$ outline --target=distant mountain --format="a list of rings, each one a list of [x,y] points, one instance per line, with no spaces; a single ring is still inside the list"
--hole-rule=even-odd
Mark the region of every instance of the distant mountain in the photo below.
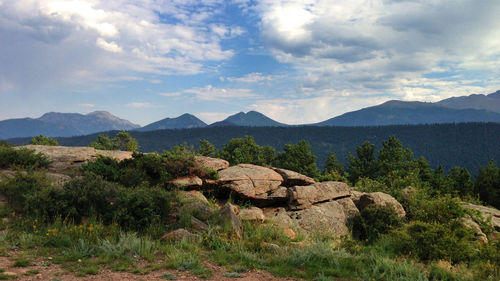
[[[95,111],[85,115],[74,113],[59,113],[53,112],[47,113],[40,117],[35,119],[31,118],[9,119],[0,122],[0,139],[23,137],[29,137],[42,134],[46,136],[55,137],[65,137],[90,134],[100,132],[114,130],[132,130],[141,126],[134,124],[129,121],[119,118],[105,111]]]
[[[473,109],[457,109],[445,107],[438,104],[419,102],[409,102],[392,100],[380,105],[366,108],[357,111],[349,112],[322,122],[310,125],[321,126],[376,126],[406,124],[428,124],[451,123],[474,122],[500,122],[500,113],[485,110]]]
[[[447,107],[457,109],[467,109],[465,108],[481,109],[490,111],[500,113],[500,90],[488,95],[479,94],[475,94],[467,96],[457,97],[448,98],[438,102],[436,104]]]
[[[250,111],[246,113],[241,112],[234,115],[230,116],[224,120],[209,125],[210,127],[231,126],[235,126],[258,127],[278,127],[289,126],[278,122],[258,112],[254,111]]]
[[[195,128],[204,127],[208,125],[193,115],[187,113],[175,118],[166,118],[156,122],[152,123],[141,128],[135,129],[138,131],[149,131],[165,129],[176,129]]]

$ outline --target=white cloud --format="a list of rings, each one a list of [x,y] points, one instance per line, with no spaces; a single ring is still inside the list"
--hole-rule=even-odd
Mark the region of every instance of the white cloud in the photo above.
[[[260,17],[260,27],[263,38],[270,47],[273,54],[280,62],[289,63],[304,77],[302,86],[317,89],[332,89],[339,92],[344,90],[396,95],[400,97],[428,98],[431,93],[410,95],[400,90],[409,87],[404,81],[413,81],[426,82],[418,87],[434,89],[433,95],[442,97],[448,89],[437,83],[448,78],[440,76],[423,79],[425,75],[440,69],[460,75],[452,78],[463,82],[455,84],[458,93],[475,86],[464,82],[473,71],[480,71],[484,78],[478,88],[483,93],[490,86],[500,87],[499,71],[500,63],[500,2],[496,0],[486,0],[479,3],[473,0],[453,1],[440,0],[432,1],[406,1],[340,0],[336,1],[324,0],[261,0],[253,7]]]
[[[168,97],[181,97],[179,96],[188,97],[194,97],[198,100],[207,101],[219,101],[226,102],[232,99],[253,99],[261,97],[254,93],[251,89],[239,88],[218,88],[211,85],[206,85],[208,86],[188,89],[184,90],[180,92],[175,92],[161,93],[160,95]]]
[[[3,62],[0,68],[0,77],[4,76],[10,84],[21,87],[31,87],[38,90],[49,85],[60,87],[62,83],[84,83],[89,80],[101,80],[109,76],[126,76],[133,72],[137,75],[152,73],[161,75],[176,74],[194,74],[206,71],[205,62],[227,60],[233,56],[234,50],[224,50],[221,45],[223,40],[243,34],[243,29],[232,24],[213,23],[215,17],[223,7],[223,3],[213,1],[141,0],[143,1],[123,0],[17,0],[3,2],[0,11],[0,38],[7,40],[10,44],[0,44],[0,58]],[[17,71],[11,71],[15,68],[23,68],[22,75]],[[214,28],[206,28],[212,23]]]
[[[262,75],[264,74],[257,72],[253,72],[255,73],[250,73],[244,76],[240,77],[231,77],[225,78],[229,81],[243,82],[250,83],[255,83],[267,81],[272,81],[276,79],[280,78],[280,76],[268,75]],[[223,77],[221,81],[225,80]]]
[[[113,41],[112,42],[108,42],[101,38],[98,38],[96,41],[97,46],[107,51],[115,53],[119,53],[123,51],[124,50]]]
[[[127,104],[126,103],[126,107],[137,108],[149,108],[154,107],[156,106],[148,102],[132,102]]]
[[[95,104],[85,103],[84,104],[80,104],[77,106],[87,108],[93,108],[97,106]]]

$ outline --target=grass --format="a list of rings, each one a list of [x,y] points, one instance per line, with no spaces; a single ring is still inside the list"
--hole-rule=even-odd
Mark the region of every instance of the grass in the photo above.
[[[169,273],[165,273],[161,275],[162,278],[168,280],[177,280],[177,279],[173,274]]]
[[[395,250],[394,241],[386,234],[370,245],[350,239],[339,239],[318,235],[308,237],[300,236],[295,241],[284,235],[282,230],[269,224],[243,222],[244,236],[240,240],[221,229],[213,227],[206,233],[202,234],[202,240],[194,242],[187,241],[165,242],[151,237],[150,232],[141,233],[127,232],[114,225],[105,226],[97,222],[93,222],[92,227],[79,225],[60,220],[48,225],[38,224],[36,230],[32,228],[33,221],[26,218],[18,218],[10,223],[5,234],[0,236],[0,248],[6,249],[8,254],[13,249],[21,251],[13,262],[16,267],[28,267],[31,261],[26,257],[53,257],[46,264],[55,263],[79,276],[96,275],[103,269],[128,272],[141,275],[150,273],[152,270],[169,269],[188,271],[201,278],[209,278],[214,274],[206,265],[206,261],[226,268],[225,277],[237,278],[242,276],[244,272],[255,269],[266,270],[277,276],[303,278],[307,280],[385,280],[418,281],[422,280],[461,281],[498,280],[498,271],[495,264],[487,262],[472,266],[464,265],[455,266],[453,271],[441,268],[432,263],[425,264],[404,256],[399,256]],[[177,280],[173,274],[165,273],[161,277],[166,280]],[[269,243],[279,246],[279,251],[271,250],[265,246]],[[146,267],[136,268],[138,261],[146,262]],[[13,277],[0,273],[0,280]],[[26,274],[38,274],[29,270]],[[301,242],[300,246],[291,242]]]
[[[16,267],[28,267],[30,265],[30,261],[29,259],[20,257],[21,258],[18,258],[14,261],[13,266]]]

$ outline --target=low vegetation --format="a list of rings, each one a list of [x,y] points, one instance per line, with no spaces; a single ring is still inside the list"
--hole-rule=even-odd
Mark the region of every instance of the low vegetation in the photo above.
[[[35,145],[41,145],[52,146],[56,146],[58,145],[58,141],[55,139],[41,135],[38,136],[34,137],[33,137],[30,144]]]
[[[218,152],[206,141],[198,151],[186,145],[176,147],[170,151],[148,154],[134,153],[133,158],[119,162],[110,158],[102,157],[81,167],[79,176],[57,188],[42,172],[32,169],[46,167],[48,159],[29,150],[15,149],[7,145],[0,146],[0,167],[26,167],[28,172],[18,171],[14,176],[0,180],[0,192],[7,197],[8,204],[0,208],[0,214],[9,220],[0,221],[0,252],[9,257],[16,266],[28,266],[35,260],[58,264],[78,276],[98,274],[103,268],[140,274],[162,269],[188,271],[203,278],[210,278],[213,273],[206,265],[207,261],[225,267],[224,276],[238,278],[248,270],[263,269],[277,276],[288,276],[316,280],[500,280],[500,243],[492,237],[488,243],[480,243],[474,239],[474,233],[461,222],[461,218],[479,214],[463,209],[461,201],[498,204],[500,171],[492,161],[473,178],[468,171],[457,167],[445,175],[442,169],[431,169],[425,159],[418,158],[395,137],[383,141],[381,150],[376,151],[374,145],[367,142],[361,145],[345,167],[338,162],[334,154],[330,155],[323,171],[316,168],[315,159],[307,142],[287,145],[278,155],[272,148],[258,146],[251,137],[232,141]],[[210,223],[207,231],[201,233],[199,239],[185,239],[179,242],[160,239],[167,231],[190,225],[185,218],[196,213],[179,212],[187,202],[169,182],[174,178],[194,175],[206,179],[217,179],[217,173],[197,166],[194,160],[195,154],[220,156],[233,164],[246,163],[274,166],[295,170],[321,180],[341,179],[366,191],[383,191],[396,197],[403,205],[408,215],[402,219],[390,207],[366,207],[351,223],[351,233],[348,237],[334,238],[320,233],[292,238],[284,234],[282,229],[267,223],[243,222],[243,236],[239,238],[226,228]],[[487,220],[481,226],[487,235],[492,228]],[[175,275],[164,273],[163,279],[175,281]],[[109,141],[100,136],[97,147]],[[24,255],[12,255],[14,249]],[[208,221],[217,222],[217,216]]]

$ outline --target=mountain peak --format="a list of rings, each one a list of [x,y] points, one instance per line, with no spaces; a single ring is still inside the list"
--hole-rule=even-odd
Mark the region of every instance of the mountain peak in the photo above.
[[[222,121],[211,124],[211,126],[226,126],[230,125],[237,126],[266,127],[274,127],[287,126],[286,124],[280,123],[274,120],[259,112],[255,111],[250,111],[246,113],[240,112],[230,116]]]
[[[149,131],[167,129],[175,129],[194,128],[198,128],[207,126],[208,125],[194,115],[187,113],[186,113],[174,118],[169,118],[169,117],[147,125],[143,127],[138,129],[138,131]]]
[[[500,90],[497,91],[488,95],[486,96],[490,98],[500,99]]]

